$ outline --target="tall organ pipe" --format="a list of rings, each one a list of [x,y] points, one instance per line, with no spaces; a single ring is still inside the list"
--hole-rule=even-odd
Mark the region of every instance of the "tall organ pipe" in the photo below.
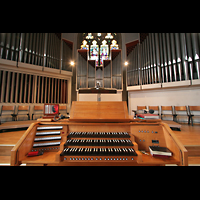
[[[32,55],[31,57],[32,51],[32,45],[33,37],[33,33],[30,33],[29,44],[29,52],[28,59],[28,63],[31,64],[31,59]]]
[[[142,46],[143,51],[142,49],[143,55],[143,60],[142,58],[143,62],[143,76],[144,74],[143,80],[143,84],[146,84],[146,62],[145,49],[145,43],[143,42],[142,44],[143,48]]]
[[[154,82],[157,83],[158,82],[157,75],[157,71],[156,56],[156,51],[155,42],[154,35],[156,34],[152,33],[152,46],[153,60],[154,75]]]
[[[186,41],[186,37],[185,33],[180,33],[181,50],[181,54],[182,58],[183,69],[185,80],[188,80],[189,79],[188,72],[188,65],[187,50]]]
[[[148,74],[149,84],[151,84],[152,83],[151,78],[151,66],[150,57],[149,44],[149,35],[146,40],[147,40],[147,47],[146,45],[147,49],[147,53],[148,67]]]
[[[35,56],[35,65],[38,65],[38,59],[39,61],[38,56],[39,52],[38,54],[39,40],[39,35],[41,34],[37,33],[36,36],[36,43]]]
[[[6,42],[6,57],[4,58],[9,59],[10,53],[10,43],[11,37],[11,33],[7,33]]]
[[[12,33],[11,46],[10,44],[11,54],[11,59],[9,60],[14,60],[15,52],[15,48],[16,34],[14,33]]]
[[[147,52],[147,41],[146,39],[143,43],[144,45],[144,49],[145,63],[145,83],[148,84],[148,65]]]
[[[152,45],[153,49],[152,47],[153,55],[153,59],[154,67],[154,71],[155,83],[159,82],[158,81],[158,71],[157,67],[156,52],[156,48],[155,37],[155,33],[152,33]]]
[[[161,74],[162,79],[161,77],[161,82],[165,82],[165,77],[164,79],[165,75],[164,77],[165,74],[164,71],[164,67],[163,52],[162,38],[162,34],[160,32],[159,35],[159,44],[160,50],[159,48],[160,52],[160,64],[162,76]]]
[[[191,34],[190,33],[186,33],[186,39],[187,47],[188,59],[188,63],[190,71],[190,78],[193,79],[193,61],[192,63],[193,60],[192,53],[191,38]]]
[[[144,59],[143,50],[143,44],[140,44],[140,62],[141,66],[140,64],[141,73],[140,71],[141,79],[140,77],[141,83],[142,84],[144,84],[144,64],[143,57]]]
[[[157,79],[159,83],[161,83],[162,77],[161,78],[160,64],[160,54],[159,41],[159,37],[158,33],[155,33],[155,42],[156,48],[155,46],[156,51],[156,55],[157,67],[157,75],[158,79]]]
[[[197,33],[193,33],[191,34],[192,44],[194,56],[194,63],[196,68],[197,74],[197,79],[199,79],[200,75],[200,59],[199,61],[200,55],[198,43],[198,37]]]
[[[24,54],[23,55],[24,59],[24,63],[28,62],[27,61],[28,51],[28,45],[29,37],[29,33],[26,33],[26,38],[25,36],[26,40],[25,38],[24,49]]]
[[[25,37],[25,33],[21,33],[20,38],[19,51],[19,62],[22,62],[24,51],[24,47]]]
[[[152,67],[154,67],[153,63],[153,59],[152,44],[152,36],[151,38],[152,33],[150,33],[149,36],[149,44],[150,54],[150,58],[151,66],[150,64],[151,68],[151,76],[152,82],[153,84],[155,80],[154,77],[154,68]]]
[[[136,69],[135,71],[136,67],[136,46],[133,51],[133,82],[134,86],[136,82]]]
[[[172,67],[171,63],[172,65],[171,55],[170,42],[170,38],[169,33],[166,33],[167,45],[167,51],[168,59],[169,73],[170,82],[174,81],[172,79]]]
[[[0,33],[0,43],[1,41],[0,46],[0,58],[3,58],[3,56],[5,49],[5,43],[6,33]]]
[[[135,72],[136,76],[135,81],[135,85],[138,85],[138,52],[139,54],[138,49],[138,44],[135,49],[136,50],[135,54],[136,52],[135,56],[136,54],[136,58],[135,61],[136,59]]]
[[[175,38],[176,50],[177,60],[178,72],[180,80],[181,82],[182,80],[182,74],[181,69],[182,71],[181,55],[180,46],[180,40],[179,33],[175,33]]]
[[[177,76],[176,61],[176,55],[175,50],[174,37],[174,33],[170,33],[171,48],[172,54],[172,60],[173,68],[174,78],[176,82],[177,80]]]
[[[143,85],[146,84],[146,77],[145,62],[145,49],[144,42],[142,43],[141,52],[142,52],[141,59],[142,64],[143,74],[142,83]]]
[[[162,33],[163,47],[164,56],[164,60],[165,72],[166,82],[169,82],[168,76],[169,78],[168,71],[168,66],[167,61],[168,63],[167,54],[167,49],[166,42],[165,33]]]
[[[141,45],[138,45],[138,74],[137,72],[138,76],[138,81],[137,85],[141,85],[142,83],[141,74],[142,76],[141,69],[142,64],[141,59]]]

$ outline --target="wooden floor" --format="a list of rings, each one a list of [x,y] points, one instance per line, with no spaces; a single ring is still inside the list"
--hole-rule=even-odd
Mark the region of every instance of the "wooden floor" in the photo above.
[[[174,131],[177,137],[182,143],[188,151],[189,158],[188,160],[189,166],[198,165],[200,166],[200,125],[196,124],[193,126],[185,124],[181,124],[181,131]],[[13,129],[12,131],[4,132],[0,131],[0,166],[9,166],[10,164],[10,152],[17,142],[22,136],[24,134],[25,130],[17,130]]]
[[[30,125],[30,124],[35,122],[38,120],[29,120],[25,121],[11,121],[3,123],[0,125],[0,130],[5,129],[3,130],[8,129],[22,128],[29,127]]]

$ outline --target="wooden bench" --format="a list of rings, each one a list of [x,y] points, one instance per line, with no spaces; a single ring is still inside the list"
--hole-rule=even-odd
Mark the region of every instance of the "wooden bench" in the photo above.
[[[188,106],[189,114],[189,119],[190,117],[189,123],[190,125],[190,119],[191,121],[192,127],[193,125],[193,117],[198,116],[200,116],[200,115],[196,114],[193,113],[196,112],[200,112],[200,106]]]

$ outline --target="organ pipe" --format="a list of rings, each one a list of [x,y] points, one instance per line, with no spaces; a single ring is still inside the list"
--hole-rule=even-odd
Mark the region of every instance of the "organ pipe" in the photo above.
[[[180,81],[182,81],[182,68],[181,57],[180,44],[180,40],[179,33],[175,33],[175,40],[176,50],[176,54],[177,58],[176,56],[177,61],[176,59],[178,68],[178,73]]]
[[[151,65],[150,58],[149,45],[149,37],[147,37],[147,47],[146,45],[147,51],[147,58],[148,68],[148,72],[149,84],[153,83],[150,81],[152,80],[151,77]]]
[[[154,76],[154,83],[157,83],[157,71],[156,58],[156,54],[155,50],[156,52],[155,43],[154,35],[156,34],[153,33],[151,34],[152,42],[152,47],[153,61]]]
[[[177,75],[176,62],[176,58],[175,47],[174,38],[174,34],[172,33],[170,33],[171,48],[172,55],[172,59],[173,71],[173,75],[171,76],[174,76],[174,80],[177,81]]]
[[[61,43],[62,41],[60,37],[55,33],[0,33],[0,59],[5,59],[15,61],[17,62],[16,66],[18,66],[18,62],[26,63],[36,65],[58,69],[60,69],[60,64],[61,60],[66,59],[68,63],[70,59],[71,60],[72,53],[72,49],[70,47],[70,49],[67,53],[63,54],[60,52],[64,50],[62,49],[61,48]],[[72,71],[67,68],[66,71]]]
[[[200,33],[150,33],[143,41],[140,45],[134,48],[133,53],[128,55],[133,58],[134,71],[129,73],[130,68],[126,69],[129,74],[128,79],[134,79],[133,82],[129,80],[128,81],[131,85],[150,84],[165,82],[182,81],[187,80],[200,79]]]
[[[158,33],[155,33],[155,43],[156,47],[155,45],[156,53],[156,57],[157,67],[157,71],[158,83],[161,83],[162,77],[161,78],[160,63],[160,54],[159,41],[159,37]]]
[[[164,76],[165,78],[164,67],[163,53],[162,38],[162,34],[161,33],[157,34],[159,35],[159,45],[160,49],[159,47],[160,57],[160,65],[161,69],[160,82],[164,82],[165,79]]]
[[[167,50],[166,41],[165,37],[165,33],[162,33],[163,46],[164,58],[164,62],[165,74],[166,82],[169,82],[168,76],[169,78],[168,71],[168,65]]]
[[[147,50],[146,45],[147,41],[145,40],[143,44],[144,46],[143,50],[144,48],[144,61],[145,75],[145,84],[148,84],[148,67],[147,54]]]
[[[150,58],[151,66],[150,64],[151,70],[151,78],[153,84],[154,82],[154,69],[153,58],[152,45],[152,41],[151,34],[149,34],[149,46],[150,54]]]
[[[185,80],[189,80],[188,72],[188,68],[187,53],[186,38],[185,33],[180,33],[181,50],[182,61],[183,67],[184,76]]]
[[[170,38],[169,33],[166,33],[166,39],[167,49],[168,63],[169,77],[169,81],[172,82],[172,64],[171,55],[170,42]]]
[[[4,45],[5,47],[5,43],[6,33],[0,33],[0,58],[3,58],[3,54],[5,50]]]
[[[191,36],[192,41],[193,53],[194,61],[197,74],[197,79],[199,79],[200,77],[200,63],[199,59],[200,57],[199,46],[198,41],[198,37],[197,33],[192,33]]]
[[[192,63],[193,59],[192,53],[191,38],[191,34],[190,33],[186,33],[186,39],[187,47],[188,59],[188,63],[190,71],[190,79],[193,79],[193,61]]]

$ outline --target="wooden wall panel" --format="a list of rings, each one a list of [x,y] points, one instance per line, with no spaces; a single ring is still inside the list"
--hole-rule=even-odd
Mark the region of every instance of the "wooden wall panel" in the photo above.
[[[68,84],[67,80],[55,78],[39,76],[35,75],[13,72],[0,70],[0,102],[3,103],[68,103],[68,88],[67,84]]]

